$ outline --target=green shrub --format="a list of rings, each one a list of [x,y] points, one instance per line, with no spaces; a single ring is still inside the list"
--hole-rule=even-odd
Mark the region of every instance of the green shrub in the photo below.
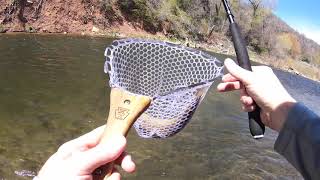
[[[5,27],[4,29],[3,25],[0,24],[0,33],[4,33],[5,31]]]
[[[307,56],[303,56],[299,59],[303,62],[305,62],[309,64],[311,62]]]
[[[261,39],[253,37],[252,36],[250,40],[249,38],[249,44],[254,50],[256,52],[259,54],[261,54],[269,52],[268,48],[263,44],[262,43]]]
[[[187,7],[190,7],[190,4],[194,3],[192,1],[194,0],[176,0],[176,3],[179,8],[185,11],[189,8]]]
[[[160,28],[160,26],[159,21],[152,9],[153,8],[148,6],[147,0],[119,0],[118,3],[119,6],[121,11],[125,14],[126,18],[130,21],[137,22],[142,22],[143,28],[148,31],[153,32],[157,32]]]
[[[26,26],[25,29],[26,32],[31,33],[36,33],[36,29],[34,27],[30,26]]]
[[[109,21],[107,22],[111,23],[115,21],[117,21],[121,22],[121,19],[113,8],[113,1],[111,0],[99,0],[99,4],[98,5],[101,13],[105,15],[103,16]]]

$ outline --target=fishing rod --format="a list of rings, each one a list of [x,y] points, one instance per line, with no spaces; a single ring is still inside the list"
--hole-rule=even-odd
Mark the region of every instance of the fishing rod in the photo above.
[[[232,14],[230,6],[227,0],[222,0],[227,16],[228,19],[230,23],[229,27],[232,35],[232,39],[234,46],[237,58],[238,64],[243,68],[252,72],[251,65],[246,47],[243,39],[242,38],[240,30],[236,22],[235,22],[233,14]],[[259,106],[254,102],[254,103],[256,107],[254,111],[250,112],[248,112],[249,125],[250,131],[252,135],[255,139],[259,139],[263,137],[264,137],[265,127],[261,120],[260,113],[261,110]]]

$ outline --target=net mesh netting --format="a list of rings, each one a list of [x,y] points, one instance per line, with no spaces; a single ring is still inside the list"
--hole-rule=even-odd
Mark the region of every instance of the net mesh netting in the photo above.
[[[106,60],[104,70],[110,77],[110,86],[123,89],[131,93],[149,96],[153,98],[150,106],[138,119],[134,124],[134,126],[139,136],[147,138],[163,138],[174,135],[182,129],[188,123],[201,100],[202,100],[214,79],[222,75],[223,66],[217,59],[203,52],[165,42],[136,39],[115,40],[105,51]]]

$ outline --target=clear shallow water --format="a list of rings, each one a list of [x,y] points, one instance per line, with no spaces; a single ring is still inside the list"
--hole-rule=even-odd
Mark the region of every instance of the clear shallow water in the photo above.
[[[104,58],[103,53],[106,46],[110,43],[112,39],[84,37],[76,37],[51,35],[49,36],[21,34],[17,35],[0,35],[0,169],[0,179],[33,179],[30,177],[37,172],[47,158],[63,143],[104,124],[108,109],[108,98],[110,90],[107,86],[108,77],[103,73]],[[123,175],[128,179],[264,179],[301,179],[298,173],[279,155],[273,151],[273,143],[277,135],[269,129],[266,133],[266,137],[260,141],[253,140],[249,134],[246,113],[241,112],[237,93],[217,93],[213,85],[195,114],[192,120],[182,132],[175,136],[167,139],[143,139],[138,137],[133,129],[128,136],[128,150],[133,156],[137,163],[138,169],[134,175]],[[319,100],[320,84],[298,77],[277,70],[281,79],[295,97],[319,112]]]

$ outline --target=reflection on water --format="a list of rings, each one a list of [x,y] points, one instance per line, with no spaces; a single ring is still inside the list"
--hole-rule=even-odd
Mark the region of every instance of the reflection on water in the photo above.
[[[105,48],[112,40],[103,38],[29,35],[1,35],[0,40],[0,139],[0,179],[29,179],[41,166],[48,157],[56,150],[59,145],[88,131],[104,123],[108,107],[109,88],[106,86],[108,79],[103,72],[104,59],[103,54]],[[298,173],[279,155],[273,151],[273,143],[277,135],[269,129],[266,133],[266,137],[260,141],[253,140],[249,133],[246,114],[241,112],[237,92],[218,94],[213,86],[200,106],[188,126],[180,133],[172,138],[164,139],[143,139],[138,137],[134,131],[130,132],[128,139],[128,150],[133,156],[138,166],[138,171],[132,175],[124,175],[128,179],[251,179],[301,179]],[[303,80],[304,84],[308,84],[301,91],[309,91],[302,96],[290,76],[282,72],[278,72],[293,94],[315,109],[318,105],[308,99],[315,98],[319,92],[319,84]],[[318,90],[309,90],[314,85]],[[294,77],[294,82],[302,80]]]

